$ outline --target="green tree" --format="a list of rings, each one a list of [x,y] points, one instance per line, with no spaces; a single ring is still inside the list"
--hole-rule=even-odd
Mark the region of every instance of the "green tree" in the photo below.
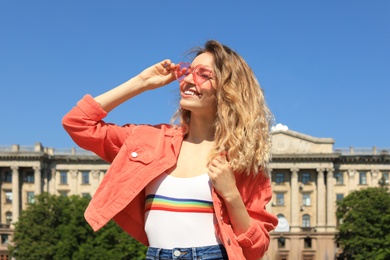
[[[336,235],[336,241],[344,251],[339,259],[372,259],[381,260],[390,259],[390,194],[388,189],[383,187],[377,188],[370,188],[354,191],[337,203],[338,207],[336,213],[336,215],[340,223],[338,228],[339,232]]]
[[[68,197],[51,195],[44,193],[35,198],[35,203],[30,205],[26,210],[22,211],[18,221],[15,225],[13,244],[9,247],[10,255],[14,256],[17,260],[30,259],[49,260],[60,260],[73,259],[77,260],[112,259],[144,259],[146,247],[141,244],[124,232],[121,228],[111,221],[98,232],[94,232],[85,220],[83,215],[90,199],[74,196]]]

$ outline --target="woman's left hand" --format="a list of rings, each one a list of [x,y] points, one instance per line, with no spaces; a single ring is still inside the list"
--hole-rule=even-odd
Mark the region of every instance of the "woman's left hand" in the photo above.
[[[207,168],[209,169],[208,174],[213,186],[218,194],[221,196],[225,203],[226,207],[232,227],[234,232],[237,236],[246,232],[250,226],[251,219],[241,197],[238,189],[236,183],[234,172],[227,159],[225,154],[221,154],[212,160]]]
[[[227,159],[226,154],[221,154],[213,159],[208,166],[208,173],[211,183],[218,193],[224,200],[230,196],[234,196],[238,192],[235,179],[234,172]]]

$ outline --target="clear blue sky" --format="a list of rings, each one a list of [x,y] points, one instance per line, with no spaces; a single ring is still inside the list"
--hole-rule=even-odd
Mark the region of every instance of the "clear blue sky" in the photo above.
[[[363,1],[359,0],[327,1],[232,1],[176,1],[144,0],[132,1],[54,1],[0,1],[0,110],[1,116],[0,145],[31,145],[40,141],[45,147],[68,148],[75,146],[61,126],[61,118],[86,93],[97,95],[127,80],[145,68],[165,58],[178,62],[189,48],[203,44],[207,39],[216,39],[233,48],[244,57],[255,72],[265,92],[268,103],[278,123],[286,125],[292,130],[316,137],[329,137],[335,139],[335,148],[350,147],[376,147],[390,148],[390,0]],[[173,83],[165,88],[143,94],[119,107],[108,116],[107,121],[123,124],[128,122],[153,124],[169,121],[178,101],[178,83]]]

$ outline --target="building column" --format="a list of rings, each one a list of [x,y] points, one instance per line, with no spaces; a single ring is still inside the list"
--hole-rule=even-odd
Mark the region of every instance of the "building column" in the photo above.
[[[328,168],[327,171],[327,222],[327,231],[330,232],[336,232],[335,215],[335,208],[334,187],[334,174],[333,176],[334,169],[332,168]]]
[[[380,179],[378,179],[379,175],[379,170],[377,170],[373,169],[372,171],[371,169],[371,186],[376,187],[380,184],[379,183]]]
[[[69,184],[70,188],[71,188],[70,193],[70,194],[75,195],[75,194],[79,194],[80,185],[81,183],[80,179],[82,178],[81,175],[82,175],[80,172],[80,175],[78,170],[70,170],[69,173],[71,177]]]
[[[317,218],[317,228],[316,226],[317,231],[325,231],[325,227],[326,211],[325,203],[326,197],[324,177],[324,169],[320,168],[318,169],[317,170]]]
[[[356,189],[357,184],[355,179],[355,175],[357,175],[357,171],[353,169],[349,169],[348,172],[348,194],[351,191]],[[358,176],[357,178],[359,178]]]
[[[20,191],[19,190],[19,167],[17,166],[11,166],[12,174],[12,223],[14,223],[18,221],[19,215],[19,211],[20,207],[19,202],[20,202],[19,195]]]
[[[101,183],[105,175],[105,171],[101,170],[99,172],[99,185]]]
[[[35,166],[37,167],[34,167],[34,178],[35,188],[34,195],[36,196],[41,194],[42,190],[42,183],[41,172],[41,168],[39,166]]]
[[[270,200],[269,203],[266,204],[266,210],[271,213],[272,213],[272,205],[273,201],[272,203],[273,200]],[[270,168],[268,168],[268,172],[270,177],[271,183],[272,181],[272,169]],[[102,180],[102,178],[99,178],[99,182],[103,181]],[[103,171],[99,172],[102,173],[102,172]]]
[[[56,172],[57,172],[55,168],[52,168],[49,173],[50,173],[50,180],[48,184],[48,193],[53,195],[57,195],[56,190]]]
[[[43,192],[48,192],[49,190],[49,183],[50,173],[50,169],[46,168],[44,168],[43,173],[43,179],[42,188]]]
[[[291,232],[298,232],[302,229],[300,229],[299,220],[299,212],[300,208],[299,201],[299,194],[298,189],[299,191],[298,182],[298,175],[299,169],[297,168],[290,169],[291,173],[291,227]]]

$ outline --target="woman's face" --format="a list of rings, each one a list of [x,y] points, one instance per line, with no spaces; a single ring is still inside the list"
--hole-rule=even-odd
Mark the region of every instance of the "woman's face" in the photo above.
[[[215,117],[217,101],[216,96],[216,82],[215,77],[211,75],[214,62],[212,54],[206,52],[199,55],[192,61],[191,67],[195,70],[191,72],[193,73],[188,73],[185,77],[180,83],[180,87],[181,97],[180,106],[185,109],[190,111],[194,115],[201,113],[205,116],[211,116]],[[194,79],[194,73],[197,78],[196,81]],[[200,84],[196,82],[204,82]],[[199,69],[194,69],[196,68],[201,68]]]

